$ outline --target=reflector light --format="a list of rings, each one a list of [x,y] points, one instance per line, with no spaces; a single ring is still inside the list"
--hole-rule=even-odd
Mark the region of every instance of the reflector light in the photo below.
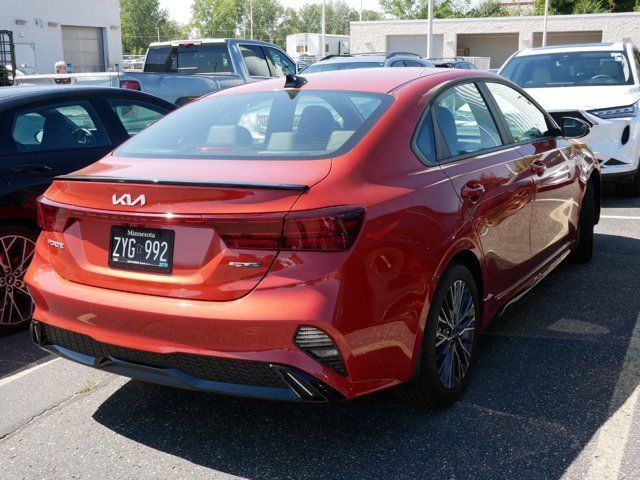
[[[324,365],[332,369],[342,375],[346,375],[344,364],[337,348],[328,334],[317,328],[309,326],[300,326],[296,334],[294,342],[302,351]]]

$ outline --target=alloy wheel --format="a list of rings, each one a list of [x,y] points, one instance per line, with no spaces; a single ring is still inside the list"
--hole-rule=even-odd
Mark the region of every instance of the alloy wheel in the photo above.
[[[20,235],[7,235],[0,237],[0,267],[2,271],[0,275],[0,297],[2,301],[0,319],[0,326],[13,326],[28,322],[32,317],[34,306],[31,296],[24,282],[25,274],[35,250],[35,244],[33,240]]]
[[[456,388],[463,380],[471,363],[471,354],[475,331],[476,314],[474,301],[470,288],[464,280],[456,280],[450,287],[445,297],[439,312],[436,336],[436,356],[439,375],[443,386],[449,390]]]

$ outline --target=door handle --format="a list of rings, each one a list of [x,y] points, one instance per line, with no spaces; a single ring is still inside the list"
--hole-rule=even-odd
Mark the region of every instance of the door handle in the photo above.
[[[41,164],[32,164],[30,165],[25,165],[16,167],[12,167],[10,170],[15,173],[24,173],[39,174],[43,174],[52,171],[52,169],[50,166]]]
[[[463,186],[461,191],[461,195],[463,199],[468,199],[473,202],[476,202],[485,191],[485,189],[483,185],[473,182],[469,182]]]
[[[530,168],[532,172],[538,176],[542,176],[546,170],[546,165],[543,163],[539,161],[535,161],[531,164]]]

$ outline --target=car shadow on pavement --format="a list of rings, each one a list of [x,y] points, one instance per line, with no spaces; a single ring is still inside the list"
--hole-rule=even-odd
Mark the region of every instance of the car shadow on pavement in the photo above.
[[[108,398],[93,415],[96,421],[119,434],[147,446],[225,473],[253,479],[294,478],[559,478],[612,413],[636,385],[613,398],[630,338],[640,313],[640,298],[637,294],[637,269],[640,259],[640,240],[607,235],[597,235],[595,257],[589,265],[563,265],[494,323],[482,337],[478,365],[469,389],[458,404],[445,410],[435,411],[403,405],[389,392],[350,402],[316,405],[278,403],[216,396],[130,381]]]
[[[11,375],[29,367],[47,360],[52,357],[52,355],[36,346],[32,341],[28,330],[9,333],[0,333],[0,378]]]

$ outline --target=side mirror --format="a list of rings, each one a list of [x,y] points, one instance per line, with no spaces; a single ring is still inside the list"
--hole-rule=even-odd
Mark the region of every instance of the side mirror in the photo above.
[[[561,126],[562,134],[565,138],[571,139],[572,138],[576,139],[584,137],[590,133],[591,128],[589,124],[582,120],[577,118],[567,117],[563,117]]]

